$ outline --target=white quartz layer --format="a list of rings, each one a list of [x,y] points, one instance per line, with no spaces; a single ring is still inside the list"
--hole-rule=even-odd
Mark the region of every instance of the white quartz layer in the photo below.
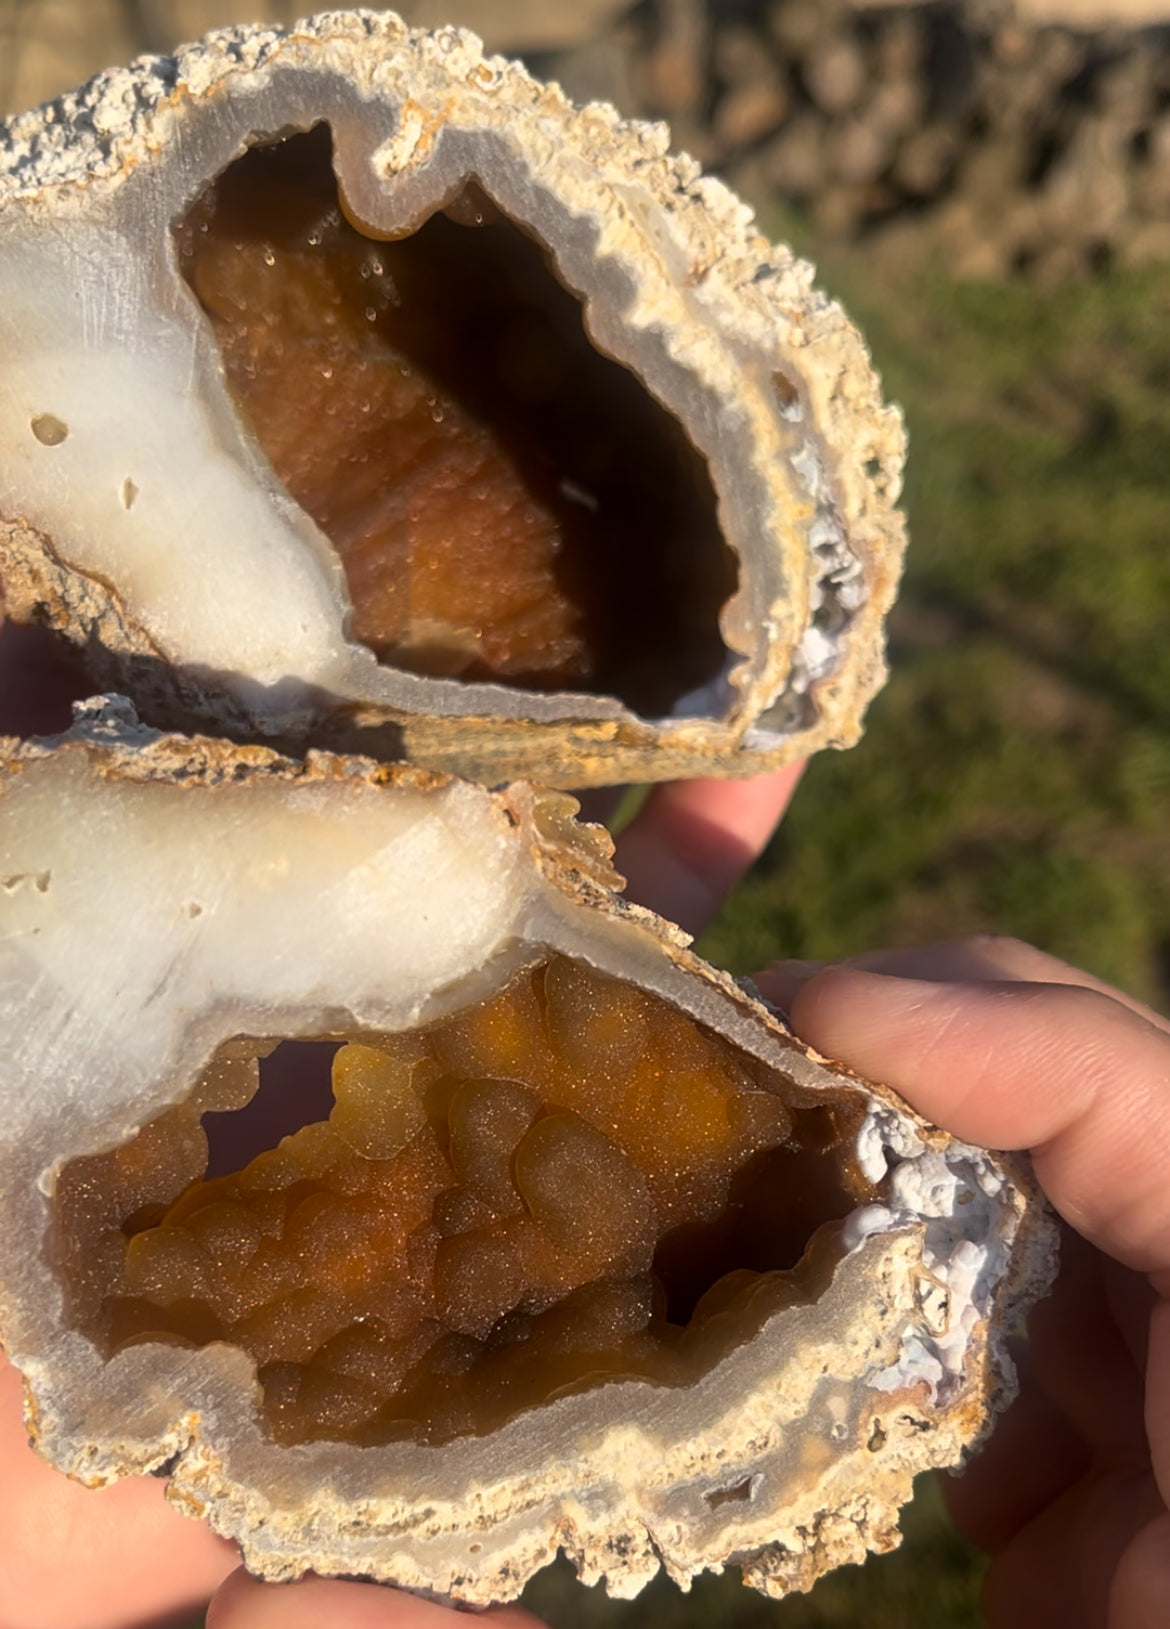
[[[307,1029],[330,1013],[375,1027],[409,1027],[435,992],[484,966],[508,939],[527,893],[514,834],[486,793],[458,782],[436,791],[402,787],[392,798],[369,785],[253,778],[249,784],[186,787],[178,820],[174,786],[161,781],[99,780],[78,751],[28,767],[5,783],[3,874],[0,878],[0,987],[7,1019],[1,1048],[0,1099],[5,1137],[17,1141],[34,1121],[45,1122],[40,1090],[50,1080],[63,1116],[75,1105],[92,1119],[147,1102],[162,1089],[187,1021],[220,1013],[219,1026],[259,1034],[296,1032],[298,1013]]]
[[[225,435],[215,416],[217,393],[197,389],[191,328],[154,310],[135,260],[109,233],[71,221],[66,242],[6,243],[0,260],[0,446],[0,514],[22,516],[75,569],[114,583],[160,650],[183,651],[189,664],[271,686],[294,677],[301,684],[325,683],[347,656],[342,627],[346,604],[310,521],[246,463],[239,436]]]

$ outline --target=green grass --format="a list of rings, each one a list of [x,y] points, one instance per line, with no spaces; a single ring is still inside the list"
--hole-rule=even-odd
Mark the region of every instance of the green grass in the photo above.
[[[861,746],[814,761],[785,827],[700,947],[721,964],[745,972],[778,955],[834,957],[872,946],[987,928],[1018,933],[1155,1001],[1165,997],[1170,936],[1170,646],[1165,627],[1170,598],[1170,268],[1121,273],[1065,290],[948,283],[918,271],[896,287],[875,280],[857,260],[839,260],[827,272],[869,338],[890,395],[904,404],[912,443],[906,490],[911,546],[903,595],[891,623],[891,683],[873,706]]]

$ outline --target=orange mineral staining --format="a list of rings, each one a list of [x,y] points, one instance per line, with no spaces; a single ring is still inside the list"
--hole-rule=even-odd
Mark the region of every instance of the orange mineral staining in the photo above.
[[[270,1430],[289,1443],[331,1436],[370,1444],[406,1434],[429,1442],[483,1429],[563,1389],[622,1374],[678,1384],[728,1338],[744,1338],[769,1310],[804,1292],[832,1254],[825,1225],[853,1208],[856,1188],[842,1145],[858,1111],[844,1099],[813,1105],[785,1081],[658,998],[564,958],[553,958],[485,1004],[417,1032],[345,1041],[332,1058],[333,1109],[227,1175],[184,1182],[182,1172],[206,1167],[208,1150],[199,1115],[240,1104],[246,1042],[213,1061],[191,1100],[160,1117],[123,1148],[67,1166],[57,1189],[62,1250],[75,1321],[110,1353],[137,1340],[232,1341],[256,1359]]]
[[[424,674],[617,694],[641,712],[659,713],[718,673],[725,654],[716,619],[736,580],[734,557],[721,541],[707,466],[679,427],[629,372],[592,349],[578,302],[555,278],[540,247],[499,213],[474,182],[410,237],[383,242],[350,224],[333,175],[329,129],[319,128],[249,152],[209,187],[177,231],[180,266],[215,328],[228,382],[279,477],[339,550],[354,606],[352,632],[388,663]]]

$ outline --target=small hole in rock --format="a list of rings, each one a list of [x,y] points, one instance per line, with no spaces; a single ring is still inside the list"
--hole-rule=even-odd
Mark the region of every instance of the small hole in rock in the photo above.
[[[63,443],[69,435],[69,427],[62,419],[50,413],[43,413],[34,416],[30,423],[30,427],[34,436],[43,446],[54,447]]]
[[[705,1501],[712,1510],[730,1503],[749,1502],[753,1495],[756,1478],[750,1474],[740,1482],[728,1488],[714,1491],[705,1495]]]
[[[50,889],[52,875],[51,870],[39,873],[22,872],[0,877],[0,890],[11,894],[30,885],[39,893],[44,894]]]
[[[132,508],[139,494],[140,489],[131,478],[127,477],[123,482],[120,491],[122,506],[128,511]]]
[[[353,602],[352,632],[387,664],[425,675],[500,682],[534,691],[572,690],[616,696],[643,716],[659,716],[718,676],[727,657],[717,618],[738,582],[735,556],[722,539],[709,469],[683,428],[631,371],[593,349],[580,300],[560,282],[548,250],[498,210],[474,178],[410,235],[385,241],[350,220],[333,174],[331,131],[323,126],[249,151],[222,174],[176,228],[180,268],[214,327],[230,388],[281,481],[337,548]]]
[[[23,738],[54,735],[70,729],[74,703],[92,695],[93,684],[74,650],[59,636],[39,624],[19,624],[6,618],[0,620],[0,669],[10,674],[19,674],[21,683],[0,684],[0,735],[11,735]]]
[[[782,370],[774,370],[772,376],[773,386],[782,412],[787,419],[798,420],[801,416],[800,392],[794,382]]]

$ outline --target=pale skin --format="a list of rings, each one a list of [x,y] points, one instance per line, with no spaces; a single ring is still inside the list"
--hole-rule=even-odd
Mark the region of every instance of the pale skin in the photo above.
[[[990,1629],[1165,1629],[1170,1610],[1170,1023],[1125,995],[1017,940],[979,938],[861,957],[846,965],[778,964],[759,977],[764,994],[790,1013],[795,1030],[821,1051],[895,1087],[923,1114],[971,1142],[1032,1151],[1037,1175],[1066,1225],[1066,1247],[1056,1292],[1034,1314],[1020,1397],[981,1457],[950,1492],[957,1521],[994,1556],[983,1603]],[[312,1579],[291,1585],[262,1585],[237,1569],[234,1550],[166,1506],[159,1482],[135,1481],[92,1493],[51,1472],[25,1445],[18,1378],[0,1371],[0,1629],[178,1629],[210,1596],[209,1629],[436,1629],[458,1620],[448,1611],[378,1586]],[[657,789],[619,843],[618,865],[631,876],[630,894],[696,929],[767,840],[797,781],[797,768],[751,783],[696,782]],[[39,646],[0,632],[0,732],[60,729],[66,724],[69,682]],[[492,1615],[498,1629],[532,1629],[534,1619],[512,1607]]]

